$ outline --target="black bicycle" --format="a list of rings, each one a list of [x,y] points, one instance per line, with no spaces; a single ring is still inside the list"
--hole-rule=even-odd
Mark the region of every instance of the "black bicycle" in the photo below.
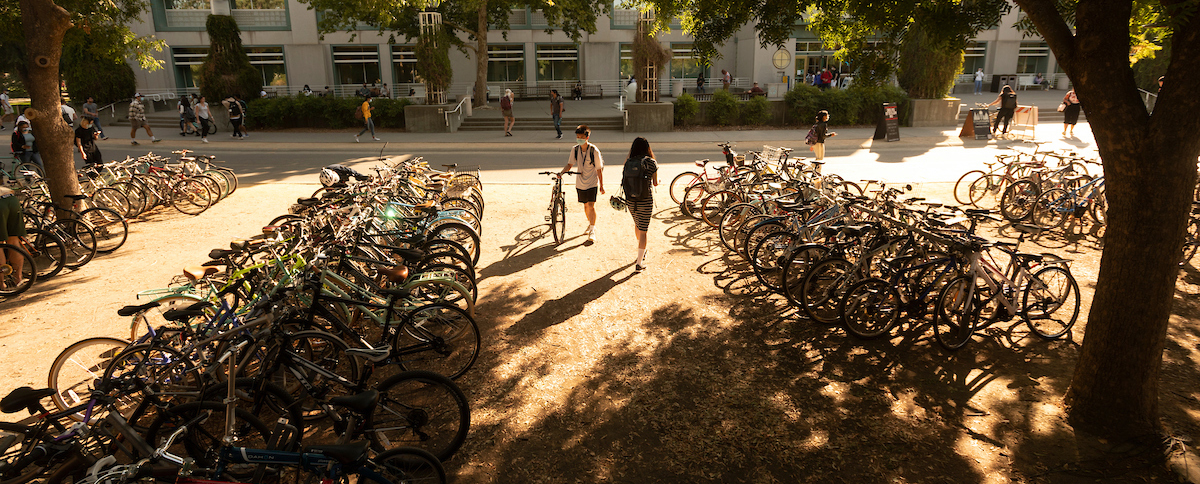
[[[538,173],[552,176],[554,181],[549,205],[548,209],[550,213],[545,219],[549,224],[556,244],[562,243],[565,239],[566,215],[566,210],[565,195],[562,188],[562,174],[575,175],[581,174],[579,172],[571,171],[562,173],[547,171]]]

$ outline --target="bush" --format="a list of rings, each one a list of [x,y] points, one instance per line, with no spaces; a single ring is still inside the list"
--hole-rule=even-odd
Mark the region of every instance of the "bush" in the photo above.
[[[254,99],[249,102],[247,117],[248,125],[253,128],[322,128],[340,129],[361,126],[363,121],[354,117],[354,113],[362,102],[360,98],[339,98],[297,95],[299,96]],[[383,128],[404,128],[404,106],[411,103],[406,99],[396,100],[377,98],[371,102],[374,108],[372,114],[376,126]]]
[[[726,90],[721,89],[714,92],[712,100],[707,107],[708,116],[711,123],[719,125],[732,125],[738,122],[740,115],[740,103],[736,97]]]
[[[692,95],[685,92],[674,101],[674,121],[676,125],[685,125],[695,117],[699,110],[699,103]]]
[[[771,108],[771,104],[765,96],[753,96],[747,101],[742,103],[740,107],[741,113],[742,123],[749,125],[762,125],[770,121],[773,115]]]
[[[824,110],[829,111],[832,124],[839,125],[868,125],[876,123],[881,112],[881,104],[885,102],[896,103],[902,114],[901,124],[907,123],[908,114],[906,110],[908,98],[902,90],[892,86],[876,87],[855,85],[847,89],[831,89],[823,91],[815,87],[801,84],[797,86],[785,95],[785,101],[790,117],[803,126],[813,124],[817,112]]]
[[[238,95],[241,99],[248,100],[258,98],[262,87],[261,74],[250,63],[249,59],[242,46],[239,27],[233,17],[224,15],[208,15],[206,23],[206,29],[210,39],[210,50],[201,67],[199,86],[203,95],[209,100],[222,100],[232,95]]]

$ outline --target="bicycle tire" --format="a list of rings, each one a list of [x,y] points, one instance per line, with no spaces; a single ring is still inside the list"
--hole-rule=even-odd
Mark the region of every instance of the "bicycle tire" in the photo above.
[[[113,184],[112,188],[119,190],[125,196],[129,203],[129,209],[124,215],[128,218],[135,218],[148,209],[148,205],[145,193],[142,190],[139,185],[129,181],[124,181]]]
[[[294,399],[303,419],[307,421],[321,420],[327,416],[319,401],[327,401],[330,397],[350,395],[352,389],[344,386],[303,364],[284,364],[267,376],[269,381],[288,392]],[[308,363],[353,382],[358,382],[361,365],[357,358],[346,355],[349,345],[339,337],[329,332],[314,329],[295,332],[286,338],[290,351]],[[268,347],[266,361],[272,361],[271,355],[276,355],[279,350],[278,343],[273,343],[273,347]],[[294,372],[303,373],[308,385],[301,383]],[[306,386],[311,386],[317,395],[311,394]]]
[[[707,196],[702,203],[701,218],[710,228],[718,228],[720,219],[726,208],[732,205],[743,201],[741,195],[735,192],[728,190],[721,190]]]
[[[1105,189],[1102,187],[1097,189],[1097,193],[1091,197],[1088,209],[1092,220],[1098,225],[1102,226],[1107,224],[1107,208],[1108,208]]]
[[[902,305],[901,296],[895,287],[889,282],[879,278],[868,278],[857,283],[849,288],[839,304],[839,318],[848,332],[861,339],[874,339],[886,334],[898,323]]]
[[[1188,264],[1194,257],[1200,245],[1200,221],[1193,215],[1188,221],[1183,245],[1181,251],[1181,255],[1180,266]]]
[[[794,245],[799,239],[795,234],[785,231],[780,231],[769,234],[760,240],[755,249],[751,251],[753,255],[750,260],[755,276],[765,287],[774,292],[781,292],[783,288],[783,268],[786,263]]]
[[[1021,314],[1028,327],[1042,339],[1058,339],[1070,332],[1078,317],[1080,310],[1080,296],[1077,282],[1068,269],[1058,265],[1046,267],[1034,273],[1031,280],[1025,287],[1022,297]]]
[[[454,272],[462,270],[453,266],[448,266],[439,269],[449,273],[446,279],[437,278],[421,280],[404,284],[404,288],[410,290],[410,298],[422,304],[442,303],[461,308],[473,316],[474,312],[475,301],[471,291],[457,280],[461,274]]]
[[[225,177],[229,185],[229,194],[235,193],[239,185],[238,177],[234,171],[230,169],[226,168],[216,168],[216,170],[222,173]]]
[[[24,162],[16,165],[13,172],[14,178],[21,179],[25,178],[24,172],[32,172],[36,174],[38,178],[44,178],[45,174],[43,169],[35,163],[29,162]]]
[[[224,197],[224,191],[219,182],[212,177],[203,174],[192,177],[192,179],[199,181],[209,190],[209,197],[213,204],[218,202]]]
[[[551,218],[550,222],[552,235],[555,243],[560,245],[565,239],[566,213],[565,204],[562,199],[556,197],[551,208]]]
[[[475,263],[471,262],[472,256],[471,251],[461,244],[452,240],[444,239],[437,239],[429,238],[422,244],[421,249],[428,254],[450,251],[460,255],[475,268]]]
[[[116,388],[118,398],[112,408],[127,418],[131,418],[133,412],[146,397],[144,393],[148,391],[153,392],[161,402],[177,404],[194,401],[198,398],[201,384],[190,360],[177,350],[165,346],[142,343],[128,346],[111,361],[101,377],[104,388]],[[146,419],[157,418],[158,412],[141,416]]]
[[[124,217],[130,210],[130,202],[125,194],[115,188],[105,187],[95,191],[89,198],[93,206],[112,210],[120,214]]]
[[[225,404],[211,401],[195,401],[172,406],[163,410],[146,431],[146,442],[155,447],[163,444],[166,438],[181,424],[195,420],[201,413],[210,413],[204,422],[191,424],[185,433],[178,438],[168,450],[177,455],[186,455],[195,460],[198,467],[211,469],[216,467],[223,444],[221,440],[225,433],[227,408]],[[234,407],[234,414],[238,425],[234,427],[235,439],[238,446],[255,449],[266,449],[271,438],[271,429],[254,415],[240,407]],[[253,476],[259,464],[238,464],[226,463],[225,470],[229,475],[241,479]]]
[[[1019,222],[1028,218],[1031,214],[1034,203],[1041,194],[1039,186],[1028,178],[1014,182],[1006,188],[1000,199],[1000,206],[1001,214],[1008,220],[1012,222]]]
[[[939,294],[935,308],[934,323],[935,339],[941,347],[948,351],[955,351],[966,345],[970,340],[978,326],[983,304],[978,288],[976,288],[973,297],[967,298],[967,291],[974,282],[974,276],[964,275],[953,279],[944,286]]]
[[[853,181],[843,181],[835,187],[838,193],[844,192],[854,196],[863,196],[865,192],[864,192],[863,188]]]
[[[750,230],[762,222],[766,221],[774,216],[767,214],[755,214],[747,217],[742,221],[732,235],[733,252],[740,257],[743,257],[744,247]]]
[[[101,253],[110,253],[122,247],[127,240],[128,232],[128,223],[122,214],[110,209],[97,207],[84,210],[79,217],[92,228],[96,237],[97,251]]]
[[[15,465],[20,457],[27,454],[38,445],[53,442],[55,436],[47,431],[41,430],[34,426],[29,426],[17,423],[0,422],[0,442],[5,442],[6,446],[0,449],[0,464],[7,466]],[[0,478],[0,484],[28,484],[54,468],[53,462],[42,464],[36,462],[29,462],[21,468],[9,468],[10,478]]]
[[[1029,217],[1032,224],[1045,229],[1053,229],[1060,226],[1073,214],[1077,204],[1073,195],[1061,188],[1052,188],[1043,192],[1034,203]]]
[[[27,243],[25,247],[37,269],[39,280],[45,280],[58,274],[66,265],[67,256],[65,244],[60,237],[49,231],[40,229],[27,229],[25,239]]]
[[[449,460],[465,441],[470,427],[470,411],[468,401],[460,388],[449,378],[435,372],[409,370],[392,376],[377,386],[380,396],[379,403],[366,424],[374,447],[378,451],[399,446],[408,446],[420,448],[429,452],[443,462]]]
[[[782,221],[774,220],[767,220],[756,225],[748,230],[746,238],[740,247],[739,255],[741,255],[742,259],[749,262],[752,256],[753,249],[757,247],[766,236],[776,232],[787,231],[787,228]]]
[[[470,296],[472,303],[477,302],[478,298],[475,275],[472,271],[456,263],[452,263],[432,262],[427,259],[423,259],[419,266],[411,273],[418,274],[429,272],[441,271],[448,275],[450,279],[462,286]],[[447,252],[443,252],[444,257],[453,257],[455,261],[461,261],[458,254]]]
[[[439,225],[431,230],[428,239],[444,239],[459,243],[463,247],[468,251],[472,264],[478,265],[481,251],[480,237],[474,230],[467,225],[455,222]]]
[[[207,176],[215,180],[221,189],[220,200],[229,196],[232,192],[230,185],[229,179],[223,171],[214,169],[207,169],[202,172],[200,176]]]
[[[413,484],[445,484],[447,480],[445,471],[440,460],[434,455],[422,449],[413,447],[397,447],[384,451],[371,459],[377,466],[376,470],[386,481],[378,481],[370,476],[360,475],[358,482],[363,482],[362,478],[365,477],[379,484],[394,484],[398,483]]]
[[[973,205],[974,203],[971,199],[971,194],[970,187],[976,180],[987,175],[983,170],[970,170],[958,178],[953,189],[953,193],[956,201],[961,205]]]
[[[728,251],[735,251],[735,234],[745,220],[750,216],[763,213],[763,210],[754,204],[746,203],[739,203],[731,206],[722,214],[721,221],[718,225],[718,234],[722,244]]]
[[[968,190],[968,195],[971,205],[981,209],[994,209],[998,206],[1000,196],[1007,187],[1006,180],[1003,176],[996,174],[988,174],[970,183]]]
[[[782,280],[783,288],[782,292],[789,302],[798,308],[801,304],[800,293],[803,289],[803,282],[809,269],[829,257],[832,251],[824,245],[812,243],[800,246],[790,254],[783,268]]]
[[[258,418],[265,424],[278,422],[282,417],[286,424],[294,426],[297,432],[292,438],[276,446],[275,450],[291,451],[298,448],[303,436],[306,425],[303,416],[293,397],[284,389],[268,381],[252,378],[243,377],[235,379],[235,396],[240,407]],[[222,401],[228,396],[228,380],[224,379],[209,385],[200,398],[201,401]]]
[[[209,188],[199,181],[194,179],[183,179],[173,184],[169,189],[170,204],[181,213],[194,216],[204,212],[212,205]]]
[[[53,361],[48,373],[48,388],[54,389],[56,393],[50,397],[59,411],[66,410],[87,400],[94,385],[92,383],[102,377],[104,370],[130,343],[125,340],[108,337],[94,337],[78,341],[65,348]],[[70,416],[75,420],[82,421],[83,415],[78,413]]]
[[[428,253],[417,263],[416,268],[418,272],[429,265],[440,264],[455,266],[461,269],[471,276],[473,284],[477,277],[474,266],[470,261],[468,257],[458,252],[448,249],[446,250],[441,250],[435,253]]]
[[[809,269],[800,285],[799,300],[801,309],[809,319],[815,322],[828,325],[838,323],[838,308],[842,297],[850,286],[857,281],[852,272],[854,265],[842,257],[832,257],[818,263]]]
[[[5,255],[5,262],[0,267],[0,296],[9,297],[18,295],[26,291],[38,281],[38,270],[31,255],[23,249],[15,245],[0,242],[0,249]],[[11,259],[14,252],[23,259],[19,270],[13,266]]]
[[[459,378],[473,366],[481,348],[481,335],[477,324],[470,314],[458,307],[442,303],[422,305],[404,315],[401,330],[397,332],[391,346],[399,351],[403,348],[414,348],[426,345],[433,347],[400,355],[400,366],[407,370],[420,370],[433,371],[453,379]]]
[[[78,269],[92,260],[97,252],[97,240],[94,230],[81,221],[73,219],[67,219],[55,222],[50,229],[64,241],[67,254],[66,267],[73,269]]]
[[[680,203],[681,211],[687,216],[694,219],[699,219],[700,215],[700,206],[709,192],[706,183],[700,183],[695,185],[690,186],[685,190],[683,198]]]
[[[700,175],[694,172],[683,172],[672,179],[669,187],[669,191],[672,199],[675,204],[680,204],[683,200],[684,194],[687,188],[700,182]]]

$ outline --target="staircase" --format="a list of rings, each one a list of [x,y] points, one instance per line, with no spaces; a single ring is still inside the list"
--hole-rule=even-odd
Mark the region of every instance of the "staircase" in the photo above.
[[[592,131],[607,130],[624,131],[624,121],[622,115],[605,117],[586,117],[580,118],[570,117],[562,120],[561,126],[564,133],[573,133],[575,126],[586,123]],[[502,132],[504,127],[504,119],[489,117],[471,117],[463,120],[458,131],[489,131]],[[532,118],[518,117],[513,127],[513,131],[554,131],[553,120],[548,117],[540,117]]]

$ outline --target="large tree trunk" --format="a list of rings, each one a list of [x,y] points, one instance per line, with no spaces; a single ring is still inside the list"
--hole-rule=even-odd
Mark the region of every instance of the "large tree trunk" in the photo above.
[[[1195,18],[1176,28],[1166,85],[1153,115],[1147,113],[1138,93],[1128,59],[1131,0],[1091,0],[1077,3],[1077,32],[1073,35],[1049,0],[1016,0],[1038,28],[1073,81],[1104,161],[1109,217],[1099,275],[1080,357],[1065,399],[1074,428],[1114,441],[1159,432],[1158,381],[1178,270],[1177,262],[1196,178],[1196,160],[1200,150],[1200,99],[1194,95],[1200,84],[1200,23]]]
[[[476,32],[477,43],[476,54],[477,70],[475,88],[475,98],[473,102],[473,106],[484,106],[487,102],[487,94],[488,46],[488,2],[485,0],[481,0],[478,11],[478,24]]]
[[[27,64],[22,80],[31,98],[31,108],[25,112],[36,135],[36,142],[45,167],[46,179],[54,203],[60,206],[70,206],[72,201],[65,196],[80,193],[75,171],[72,144],[74,134],[62,118],[60,108],[59,69],[64,35],[71,25],[69,13],[49,0],[20,0],[23,30],[27,51]]]

